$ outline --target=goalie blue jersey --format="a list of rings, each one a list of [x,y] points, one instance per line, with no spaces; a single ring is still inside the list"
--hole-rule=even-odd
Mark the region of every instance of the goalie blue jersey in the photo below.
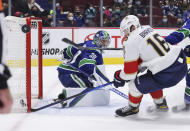
[[[61,73],[61,72],[64,73],[70,74],[75,73],[80,73],[77,69],[78,69],[88,74],[88,75],[92,75],[94,71],[96,65],[103,65],[103,61],[102,54],[99,50],[80,50],[72,46],[68,46],[68,47],[64,49],[63,54],[63,59],[65,59],[69,62],[60,64],[57,70]],[[85,47],[99,47],[91,40],[89,40],[84,43],[80,43],[79,45]]]

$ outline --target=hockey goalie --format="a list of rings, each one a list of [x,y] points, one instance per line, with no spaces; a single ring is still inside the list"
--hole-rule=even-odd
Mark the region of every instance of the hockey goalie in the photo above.
[[[103,63],[102,51],[98,50],[84,50],[76,49],[78,48],[72,46],[68,46],[68,47],[64,49],[62,59],[63,63],[59,65],[58,69],[57,67],[58,73],[58,77],[64,88],[62,92],[58,96],[58,100],[63,99],[70,96],[78,93],[88,88],[92,88],[105,83],[109,82],[109,81],[105,74],[105,71]],[[66,103],[62,103],[62,107],[66,106],[66,105],[70,107],[77,106],[99,106],[108,105],[109,103],[110,95],[108,90],[101,89],[92,92],[86,95],[82,95],[71,100]],[[80,44],[78,45],[85,47],[94,47],[107,48],[110,43],[110,36],[106,31],[100,30],[102,31],[99,31],[94,35],[93,40],[90,40]]]

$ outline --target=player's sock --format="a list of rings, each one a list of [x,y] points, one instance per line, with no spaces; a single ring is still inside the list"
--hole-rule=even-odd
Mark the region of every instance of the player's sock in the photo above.
[[[118,109],[115,111],[116,115],[117,116],[121,116],[123,117],[136,114],[140,111],[139,110],[140,103],[142,99],[143,95],[136,87],[134,83],[135,82],[133,82],[129,84],[129,102],[128,106],[123,107]]]
[[[139,112],[139,106],[137,107],[133,107],[129,105],[130,106],[127,106],[120,108],[115,111],[117,117],[118,116],[122,116],[123,117],[136,114]]]

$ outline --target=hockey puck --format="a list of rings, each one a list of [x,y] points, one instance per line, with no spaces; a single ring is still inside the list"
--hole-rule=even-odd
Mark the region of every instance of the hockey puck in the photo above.
[[[28,33],[30,31],[30,27],[26,24],[24,25],[23,25],[21,29],[24,33]]]

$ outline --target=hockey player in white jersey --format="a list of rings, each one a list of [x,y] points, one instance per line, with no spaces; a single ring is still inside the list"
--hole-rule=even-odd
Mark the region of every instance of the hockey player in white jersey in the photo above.
[[[148,26],[141,26],[137,17],[133,15],[129,15],[124,18],[121,23],[120,27],[121,35],[127,37],[123,44],[124,52],[124,69],[116,71],[114,75],[114,86],[119,87],[124,86],[125,82],[129,82],[129,104],[126,106],[117,110],[116,111],[116,115],[121,116],[126,116],[135,114],[139,112],[139,106],[141,101],[144,94],[150,93],[153,98],[157,108],[160,109],[168,110],[167,104],[162,91],[163,88],[167,88],[175,85],[184,78],[187,72],[186,58],[181,47],[169,45],[152,27]],[[140,67],[145,67],[148,69],[146,74],[137,77]]]

